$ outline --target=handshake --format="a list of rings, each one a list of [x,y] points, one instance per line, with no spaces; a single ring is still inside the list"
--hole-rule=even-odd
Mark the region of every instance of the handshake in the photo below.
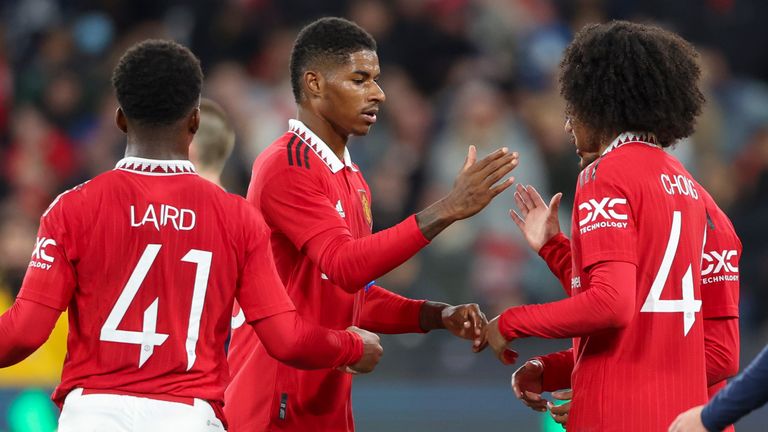
[[[500,334],[498,324],[498,317],[489,322],[477,304],[468,304],[453,306],[441,303],[431,302],[425,302],[422,308],[420,316],[420,326],[425,331],[437,329],[445,329],[457,337],[473,341],[471,349],[475,352],[483,351],[486,347],[491,346],[499,360],[505,364],[513,364],[517,358],[517,353],[507,348],[509,342]],[[363,345],[363,355],[356,363],[340,368],[345,372],[355,374],[361,374],[373,371],[383,355],[383,349],[378,335],[352,325],[347,330],[361,338]]]

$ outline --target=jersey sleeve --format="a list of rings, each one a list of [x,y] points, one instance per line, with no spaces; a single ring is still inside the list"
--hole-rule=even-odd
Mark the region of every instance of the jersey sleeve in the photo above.
[[[563,233],[559,233],[545,243],[539,251],[539,255],[546,263],[553,274],[560,282],[567,295],[571,295],[572,258],[570,241]]]
[[[705,319],[716,318],[737,318],[739,314],[738,306],[739,298],[739,261],[742,251],[742,246],[729,220],[719,209],[713,209],[707,205],[708,222],[707,233],[702,261],[702,280],[701,285],[702,307],[702,314]]]
[[[253,208],[245,202],[241,202],[243,221],[243,237],[245,251],[242,270],[239,280],[237,295],[237,300],[247,322],[253,322],[270,316],[296,309],[278,275],[271,250],[268,228],[263,220]]]
[[[78,232],[77,213],[81,207],[71,202],[76,199],[77,191],[68,191],[57,197],[40,219],[40,224],[32,255],[18,297],[45,305],[60,311],[66,310],[77,286],[76,274],[74,266],[78,259],[78,252],[75,240],[83,234]]]
[[[584,270],[601,261],[621,261],[637,265],[637,236],[636,219],[632,210],[632,195],[620,181],[620,176],[616,175],[617,166],[599,166],[604,169],[595,169],[589,179],[577,189],[574,207],[574,227],[578,229],[582,255],[581,265]]]

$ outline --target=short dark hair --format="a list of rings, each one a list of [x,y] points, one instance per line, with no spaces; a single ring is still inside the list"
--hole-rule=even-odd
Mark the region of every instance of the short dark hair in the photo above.
[[[316,20],[304,27],[299,33],[293,47],[290,62],[291,83],[295,101],[300,102],[302,92],[301,87],[301,78],[308,66],[319,60],[331,60],[339,64],[344,64],[349,61],[349,54],[364,50],[376,51],[377,47],[375,41],[371,35],[355,23],[342,18],[332,17],[327,17]]]
[[[701,112],[705,98],[698,87],[700,69],[697,63],[698,55],[693,46],[677,35],[658,27],[622,21],[613,21],[608,23],[590,25],[580,30],[566,50],[560,65],[561,94],[578,122],[584,123],[601,134],[627,131],[652,132],[664,148],[693,133],[696,118]]]
[[[120,107],[128,118],[145,125],[169,125],[181,119],[198,105],[202,87],[203,75],[198,58],[187,48],[173,41],[167,40],[146,40],[131,47],[120,59],[112,74],[112,81]]]

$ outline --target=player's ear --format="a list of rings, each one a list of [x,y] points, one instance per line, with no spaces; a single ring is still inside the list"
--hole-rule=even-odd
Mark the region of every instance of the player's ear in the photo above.
[[[115,114],[115,121],[117,126],[122,132],[127,133],[127,119],[124,113],[121,108],[122,107],[118,107]]]
[[[189,119],[188,129],[191,134],[195,134],[199,128],[201,119],[200,108],[196,107],[193,111]]]
[[[325,81],[323,75],[315,71],[308,70],[304,72],[303,76],[304,90],[306,94],[309,99],[316,98],[321,96],[325,85]]]

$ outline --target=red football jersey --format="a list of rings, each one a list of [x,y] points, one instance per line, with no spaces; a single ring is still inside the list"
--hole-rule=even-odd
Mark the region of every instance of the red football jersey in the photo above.
[[[260,210],[272,232],[271,241],[278,271],[301,316],[309,322],[331,329],[344,329],[351,325],[365,327],[365,318],[361,316],[367,295],[383,290],[374,287],[369,291],[364,286],[342,287],[325,274],[310,256],[307,244],[321,233],[335,232],[346,238],[357,239],[371,235],[370,190],[361,173],[346,154],[342,162],[327,145],[301,122],[291,119],[289,126],[290,130],[266,149],[255,161],[247,199]],[[307,431],[350,431],[354,429],[351,405],[351,389],[352,375],[335,370],[304,371],[278,362],[269,356],[253,330],[244,326],[233,329],[228,359],[233,373],[232,382],[227,389],[225,408],[232,432],[274,430]],[[349,267],[368,267],[370,263],[358,256],[344,264]],[[410,221],[413,234],[427,243],[414,221]],[[420,303],[413,301],[411,315],[416,324]],[[236,308],[233,328],[242,322]]]
[[[249,203],[199,177],[190,162],[125,158],[114,169],[60,195],[42,216],[37,242],[19,297],[63,310],[69,308],[68,350],[61,381],[52,398],[60,404],[72,388],[105,389],[136,393],[200,398],[221,406],[229,376],[224,350],[234,300],[236,296],[249,322],[294,309],[276,273],[269,246],[268,228]]]
[[[579,177],[574,204],[572,224],[572,295],[589,289],[586,269],[601,261],[622,261],[638,265],[634,317],[625,328],[604,331],[576,339],[574,345],[576,356],[572,382],[574,397],[568,423],[569,428],[578,431],[664,431],[680,412],[707,401],[703,329],[701,307],[701,260],[707,219],[704,200],[693,178],[678,161],[650,142],[654,138],[625,132],[619,136],[599,159],[583,170]]]

